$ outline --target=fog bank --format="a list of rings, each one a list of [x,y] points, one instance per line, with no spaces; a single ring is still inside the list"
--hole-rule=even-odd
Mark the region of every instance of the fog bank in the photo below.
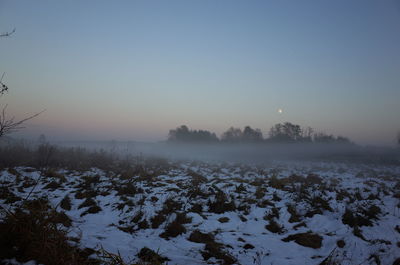
[[[102,150],[123,156],[126,155],[160,156],[168,159],[181,160],[200,160],[209,162],[218,161],[248,163],[264,163],[276,160],[315,160],[345,162],[380,163],[399,163],[400,159],[400,148],[366,147],[355,145],[304,143],[254,143],[242,144],[238,143],[234,144],[225,143],[213,144],[200,144],[178,143],[162,142],[156,143],[122,142],[110,141],[108,142],[67,142],[60,143],[60,145],[70,147],[83,147],[92,150]]]

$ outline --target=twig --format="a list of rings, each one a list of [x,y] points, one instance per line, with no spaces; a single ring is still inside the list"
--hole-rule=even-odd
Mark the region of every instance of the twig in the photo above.
[[[16,29],[15,27],[12,31],[8,32],[7,32],[0,34],[0,37],[8,37],[15,33]]]

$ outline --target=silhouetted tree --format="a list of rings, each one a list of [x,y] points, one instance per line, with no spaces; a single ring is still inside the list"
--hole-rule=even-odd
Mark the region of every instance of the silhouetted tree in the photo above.
[[[183,142],[214,142],[219,141],[215,133],[212,133],[208,131],[204,130],[189,130],[189,128],[185,125],[183,125],[173,130],[170,130],[169,133],[168,141]]]
[[[231,142],[238,142],[242,140],[243,138],[243,133],[240,128],[238,128],[230,127],[227,131],[222,134],[221,139],[222,141]]]
[[[347,138],[342,136],[340,136],[336,137],[332,135],[330,135],[323,133],[319,133],[314,135],[314,141],[318,143],[333,143],[344,144],[348,144],[352,142]]]
[[[38,139],[38,143],[41,144],[46,144],[47,142],[46,136],[43,134],[41,134]]]
[[[192,139],[195,141],[201,141],[214,142],[219,141],[215,133],[212,133],[206,130],[193,130],[192,132],[191,130]]]
[[[285,122],[284,124],[279,123],[273,126],[270,130],[269,135],[269,139],[270,141],[283,142],[289,142],[298,141],[302,139],[302,131],[300,125],[293,124],[289,122]]]
[[[263,139],[262,133],[260,129],[252,129],[250,126],[246,126],[243,131],[242,137],[244,142],[253,142],[262,141]]]
[[[335,138],[333,135],[329,135],[322,132],[321,132],[314,134],[314,142],[319,143],[334,143],[336,139]]]
[[[314,129],[310,127],[307,127],[302,129],[302,142],[312,142],[313,140]]]
[[[349,139],[346,137],[341,136],[337,136],[336,141],[337,143],[342,144],[349,144],[351,143],[350,139]]]
[[[188,139],[189,137],[189,130],[187,126],[186,125],[182,125],[174,130],[170,130],[169,132],[169,136],[168,140],[173,141],[183,141]]]
[[[289,142],[324,143],[353,144],[348,138],[341,136],[337,137],[320,132],[321,133],[314,133],[314,131],[311,127],[301,128],[300,125],[293,124],[289,122],[275,124],[269,131],[269,138],[265,140],[272,142],[280,142],[282,143]],[[181,126],[169,131],[168,141],[173,142],[215,142],[219,141],[218,137],[213,133],[206,130],[191,130],[185,125]],[[249,126],[245,126],[242,132],[240,128],[231,127],[221,135],[221,142],[240,143],[260,142],[264,140],[260,129],[254,129]]]
[[[314,142],[319,143],[328,143],[347,144],[351,144],[352,142],[346,137],[340,136],[336,137],[332,135],[330,135],[320,132],[321,133],[314,134]]]

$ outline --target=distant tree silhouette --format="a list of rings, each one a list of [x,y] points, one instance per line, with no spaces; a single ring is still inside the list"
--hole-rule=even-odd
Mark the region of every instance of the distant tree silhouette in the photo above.
[[[305,142],[312,142],[313,140],[314,129],[310,127],[307,127],[302,129],[302,141]]]
[[[347,144],[351,144],[351,141],[346,137],[340,136],[336,137],[332,135],[330,135],[323,133],[319,132],[321,133],[314,134],[314,142],[319,143],[328,143]]]
[[[189,134],[189,130],[187,126],[186,125],[182,125],[174,130],[170,130],[168,140],[171,141],[184,141],[188,139]]]
[[[247,142],[255,142],[262,141],[263,139],[263,137],[262,133],[260,129],[253,129],[249,126],[246,126],[243,131],[243,135],[242,136],[244,141]]]
[[[342,136],[334,137],[336,136],[326,134],[321,132],[317,133],[314,133],[314,129],[310,127],[302,128],[301,129],[300,125],[293,124],[289,122],[281,123],[276,124],[270,129],[269,133],[269,137],[266,141],[273,142],[304,142],[327,143],[351,144],[351,141],[347,138]]]
[[[223,133],[221,137],[221,141],[228,142],[243,142],[243,143],[262,141],[263,137],[262,133],[260,129],[254,129],[249,126],[245,126],[244,130],[243,131],[239,128],[231,127],[226,131]]]
[[[269,131],[269,138],[265,139],[267,142],[290,143],[326,143],[349,144],[353,144],[348,138],[341,136],[337,137],[320,132],[318,133],[314,133],[314,129],[310,127],[301,128],[300,125],[290,123],[288,122],[275,124]],[[216,135],[206,130],[191,130],[185,125],[181,126],[169,131],[168,141],[173,142],[216,142],[220,141]],[[262,133],[260,129],[254,129],[249,126],[245,126],[243,131],[239,128],[231,127],[221,135],[221,142],[234,143],[241,143],[262,142],[264,139]],[[398,138],[399,146],[400,144],[400,132]]]
[[[322,132],[321,132],[314,134],[314,142],[319,143],[334,143],[336,140],[334,136],[333,135],[329,135]]]
[[[229,142],[240,142],[243,138],[243,133],[241,129],[239,128],[230,127],[227,131],[222,134],[221,139],[222,141]]]
[[[41,144],[46,144],[47,142],[46,136],[43,134],[41,134],[38,139],[38,143]]]
[[[215,142],[219,141],[215,133],[212,133],[206,130],[191,130],[185,125],[183,125],[175,129],[169,131],[169,134],[168,141],[175,142]]]
[[[346,137],[341,136],[337,136],[336,141],[336,143],[345,144],[349,144],[351,143],[350,139],[349,139]]]
[[[192,132],[193,138],[197,141],[202,141],[215,142],[219,141],[219,140],[215,133],[212,133],[206,130],[195,130],[193,131]]]
[[[302,130],[300,126],[300,125],[293,124],[289,122],[282,123],[284,124],[279,123],[275,125],[270,129],[269,134],[269,140],[273,142],[289,142],[300,141],[302,138]]]

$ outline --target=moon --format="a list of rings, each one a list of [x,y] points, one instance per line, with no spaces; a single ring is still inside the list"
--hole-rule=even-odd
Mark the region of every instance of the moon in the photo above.
[[[280,107],[278,110],[279,115],[280,114],[284,113],[283,112],[283,111]]]

